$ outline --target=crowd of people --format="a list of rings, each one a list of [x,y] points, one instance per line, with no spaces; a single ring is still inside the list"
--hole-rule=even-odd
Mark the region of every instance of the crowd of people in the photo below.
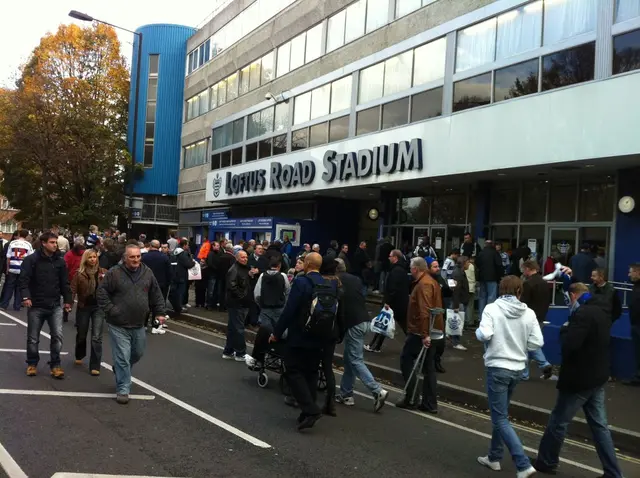
[[[554,473],[568,424],[581,406],[588,420],[606,476],[621,477],[606,419],[604,388],[610,374],[610,327],[623,311],[616,290],[606,281],[606,272],[594,262],[574,261],[579,270],[555,262],[549,275],[542,277],[540,265],[521,250],[515,270],[498,245],[487,239],[481,249],[468,233],[462,245],[441,262],[426,236],[410,253],[395,248],[388,237],[378,243],[373,261],[363,240],[351,255],[348,246],[332,240],[323,256],[319,244],[304,244],[296,256],[288,237],[273,242],[206,240],[197,250],[189,239],[171,236],[163,243],[144,236],[128,241],[125,234],[92,226],[86,234],[67,237],[55,227],[33,239],[27,230],[19,230],[5,246],[5,277],[0,307],[28,308],[27,376],[37,375],[39,334],[46,321],[51,331],[50,367],[52,378],[65,378],[60,362],[64,322],[77,299],[75,362],[80,366],[87,354],[87,336],[91,330],[89,368],[91,375],[100,375],[104,323],[108,323],[118,403],[127,404],[131,383],[131,368],[144,355],[147,326],[153,334],[163,334],[170,314],[178,315],[189,306],[189,284],[195,284],[195,306],[227,313],[228,321],[227,338],[222,358],[246,363],[251,370],[263,370],[266,354],[281,353],[289,391],[284,402],[299,408],[297,429],[311,428],[323,415],[336,416],[336,404],[354,405],[354,379],[358,377],[372,394],[374,413],[384,406],[389,393],[374,378],[364,362],[363,351],[380,352],[386,336],[378,333],[365,345],[370,319],[366,304],[369,286],[381,293],[385,310],[391,310],[405,338],[399,365],[407,385],[405,394],[395,406],[438,414],[436,373],[446,373],[441,361],[447,339],[443,337],[448,314],[464,312],[468,327],[477,326],[475,337],[486,345],[484,357],[493,434],[489,455],[477,458],[480,464],[499,471],[505,443],[522,478],[539,471]],[[544,379],[557,379],[558,400],[541,443],[537,460],[532,466],[508,420],[509,399],[518,382],[529,379],[529,361],[535,360]],[[562,282],[569,302],[569,319],[560,332],[562,363],[557,377],[542,351],[542,332],[552,295],[549,280]],[[638,375],[626,384],[640,385],[640,265],[631,265],[629,276],[634,285],[629,304],[633,336],[638,358]],[[335,346],[344,343],[344,372],[337,395],[332,366]],[[317,383],[320,369],[328,381],[324,406],[317,405]],[[257,328],[253,357],[246,352],[245,327]],[[422,393],[417,393],[416,361],[422,365]],[[450,335],[452,347],[465,352],[459,335]]]

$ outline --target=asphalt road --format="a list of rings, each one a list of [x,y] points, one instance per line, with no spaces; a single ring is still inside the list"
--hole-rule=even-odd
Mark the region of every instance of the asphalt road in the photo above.
[[[26,322],[26,313],[0,313],[0,325],[0,335],[0,478],[48,478],[60,473],[193,477],[332,477],[348,475],[355,477],[489,477],[496,474],[476,464],[476,457],[487,453],[490,424],[486,418],[472,411],[442,404],[440,416],[434,417],[386,406],[379,415],[372,412],[372,402],[367,393],[356,396],[356,407],[338,407],[338,418],[325,417],[312,429],[301,433],[295,430],[297,411],[284,405],[274,375],[266,389],[259,389],[255,375],[242,364],[221,360],[222,339],[217,335],[172,322],[170,332],[162,336],[148,335],[147,354],[133,370],[137,382],[131,392],[139,397],[125,406],[115,404],[113,375],[104,367],[100,377],[90,377],[87,368],[73,365],[74,326],[72,321],[66,325],[63,363],[67,379],[58,382],[48,375],[47,355],[42,356],[38,377],[25,377],[25,326],[13,319]],[[563,463],[558,477],[595,477],[600,466],[594,451],[581,443],[568,443],[562,456],[571,463]],[[540,432],[524,428],[518,431],[526,447],[537,448]],[[627,477],[640,476],[640,460],[623,458],[622,463]],[[503,460],[503,476],[516,475],[510,459]],[[104,366],[112,363],[108,337],[105,333]],[[49,340],[41,336],[40,350],[48,350]],[[396,391],[391,391],[391,404],[400,397]],[[81,394],[65,396],[61,392]]]

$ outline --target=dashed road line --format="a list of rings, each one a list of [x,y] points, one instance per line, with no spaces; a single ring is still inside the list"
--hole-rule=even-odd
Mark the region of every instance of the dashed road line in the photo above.
[[[77,398],[103,398],[114,399],[116,394],[84,392],[55,391],[49,390],[29,390],[7,389],[0,389],[0,395],[15,395],[38,396],[76,397]],[[134,400],[154,400],[156,396],[150,395],[145,395],[133,394],[128,397]]]

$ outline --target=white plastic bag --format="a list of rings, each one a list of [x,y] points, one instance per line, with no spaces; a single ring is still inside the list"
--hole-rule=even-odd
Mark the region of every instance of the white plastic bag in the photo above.
[[[200,264],[196,261],[195,266],[188,270],[188,280],[201,280],[202,278],[201,268]]]
[[[445,330],[447,336],[461,336],[464,328],[465,313],[460,311],[461,312],[455,312],[451,309],[447,309],[446,332]]]
[[[388,338],[393,339],[395,334],[395,327],[394,314],[392,309],[390,308],[387,309],[383,307],[380,312],[371,322],[371,328],[372,332],[381,334]]]

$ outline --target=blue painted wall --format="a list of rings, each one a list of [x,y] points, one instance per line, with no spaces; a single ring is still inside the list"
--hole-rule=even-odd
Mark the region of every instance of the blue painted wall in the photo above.
[[[640,169],[619,170],[618,185],[618,195],[616,200],[626,195],[633,197],[636,202],[636,207],[630,214],[623,214],[617,209],[616,225],[615,250],[614,281],[628,281],[628,266],[632,263],[640,262],[640,247],[638,247],[638,239],[640,236],[640,196],[638,195],[640,180]]]
[[[185,72],[186,40],[195,33],[195,29],[184,26],[165,24],[140,26],[136,31],[142,33],[142,58],[140,75],[141,79],[139,95],[137,143],[135,162],[143,163],[148,76],[149,54],[159,54],[158,82],[153,167],[145,169],[144,179],[136,181],[134,192],[140,194],[158,194],[177,195],[177,182],[180,166],[181,142],[181,128],[183,113],[183,96]],[[129,150],[132,151],[133,139],[133,125],[135,98],[137,54],[139,37],[136,36],[134,41],[131,76],[131,84],[129,110],[128,139]]]

